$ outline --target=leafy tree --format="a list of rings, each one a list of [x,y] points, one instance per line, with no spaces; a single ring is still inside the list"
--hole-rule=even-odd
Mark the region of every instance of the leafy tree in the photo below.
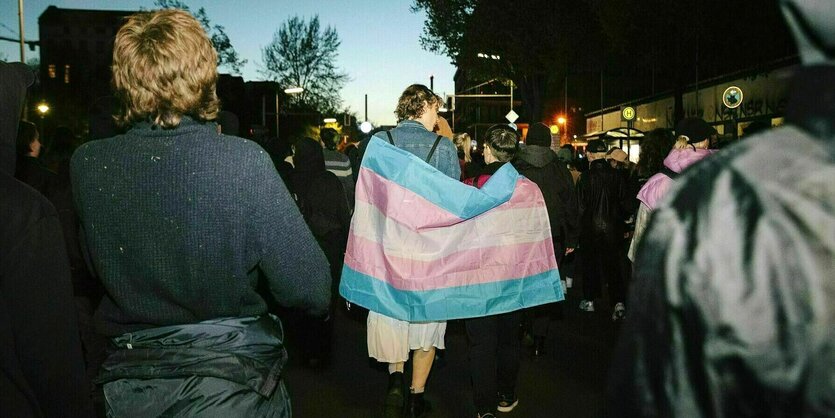
[[[204,8],[202,7],[195,12],[191,10],[183,1],[177,0],[155,0],[155,5],[161,8],[175,8],[184,10],[192,13],[197,20],[201,23],[209,37],[218,55],[218,67],[224,66],[234,74],[240,74],[241,69],[247,60],[240,58],[232,45],[230,40],[226,34],[224,26],[220,25],[212,25]]]
[[[307,21],[296,16],[286,20],[275,33],[271,43],[261,49],[264,68],[261,72],[265,77],[284,86],[302,87],[304,91],[300,94],[288,96],[286,108],[292,109],[313,110],[328,114],[334,113],[341,105],[340,91],[349,76],[339,70],[335,64],[341,42],[336,31],[331,27],[321,28],[318,15]]]
[[[520,0],[511,4],[501,0],[415,0],[411,8],[415,12],[425,11],[427,17],[420,41],[425,50],[447,55],[455,65],[466,70],[480,82],[500,77],[512,80],[519,90],[528,120],[537,121],[542,119],[546,95],[552,94],[562,83],[570,65],[582,60],[588,60],[587,52],[598,47],[600,38],[596,15],[588,8],[586,1],[568,0]],[[478,55],[499,56],[499,59],[484,59]]]
[[[40,65],[40,59],[38,58],[31,58],[26,61],[26,64],[34,73],[38,74],[39,73]]]

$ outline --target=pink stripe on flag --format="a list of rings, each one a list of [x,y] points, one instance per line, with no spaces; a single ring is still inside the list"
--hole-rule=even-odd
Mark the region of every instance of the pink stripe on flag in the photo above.
[[[432,228],[446,226],[460,222],[462,219],[429,201],[416,193],[366,168],[361,168],[359,180],[357,184],[356,199],[371,204],[391,219],[413,229],[417,226],[424,228]],[[537,186],[528,179],[520,179],[510,200],[492,210],[502,210],[506,207],[517,209],[537,207],[544,207],[544,202]],[[386,210],[390,206],[396,207],[398,210]],[[409,210],[402,210],[403,205],[407,206]]]
[[[372,205],[392,219],[411,228],[418,226],[427,227],[434,227],[455,224],[462,219],[430,202],[421,196],[392,181],[385,178],[366,168],[361,168],[355,195],[357,200],[363,201]],[[391,206],[398,210],[386,210]],[[403,210],[404,206],[410,209]]]
[[[358,272],[381,280],[400,290],[420,291],[517,279],[543,273],[557,268],[552,242],[550,238],[538,242],[463,250],[432,261],[423,261],[393,256],[385,254],[385,249],[381,244],[350,234],[345,260],[346,265]]]

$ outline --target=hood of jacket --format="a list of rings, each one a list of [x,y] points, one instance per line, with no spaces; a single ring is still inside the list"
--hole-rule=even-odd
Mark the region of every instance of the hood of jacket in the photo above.
[[[687,149],[673,149],[664,160],[664,165],[675,172],[680,173],[689,166],[714,153],[714,150],[685,148]]]
[[[294,167],[293,178],[294,192],[302,194],[306,193],[315,179],[327,172],[326,169],[323,149],[319,142],[309,138],[304,138],[296,143],[293,158]]]
[[[666,195],[668,190],[673,184],[673,180],[663,173],[657,173],[650,178],[639,191],[637,198],[651,210],[655,209],[660,200]],[[670,151],[664,162],[665,166],[676,173],[680,173],[690,166],[712,154],[715,151],[700,149],[695,150],[691,149],[675,149]]]
[[[34,81],[34,73],[25,65],[21,63],[7,63],[0,61],[0,172],[4,172],[9,175],[14,175],[16,162],[15,146],[20,116],[27,89]]]
[[[534,167],[543,167],[553,162],[557,157],[551,148],[545,146],[533,145],[528,145],[521,149],[516,158],[517,162],[525,163]]]

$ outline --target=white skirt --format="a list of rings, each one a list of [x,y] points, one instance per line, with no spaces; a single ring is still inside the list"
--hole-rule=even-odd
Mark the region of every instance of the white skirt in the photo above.
[[[408,360],[410,351],[418,349],[429,351],[433,346],[439,349],[444,349],[444,338],[447,322],[419,322],[411,323],[388,317],[369,310],[367,321],[367,341],[369,356],[381,362],[388,363],[404,362]]]

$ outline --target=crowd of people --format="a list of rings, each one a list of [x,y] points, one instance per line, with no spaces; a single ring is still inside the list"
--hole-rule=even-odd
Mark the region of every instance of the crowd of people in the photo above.
[[[0,63],[0,346],[0,416],[231,416],[290,417],[292,412],[282,372],[287,363],[283,329],[274,304],[302,312],[305,362],[314,368],[328,362],[344,258],[353,220],[363,159],[370,141],[383,141],[422,160],[444,176],[481,190],[508,164],[538,187],[535,197],[546,209],[553,257],[560,270],[562,292],[573,291],[575,278],[582,280],[580,311],[610,311],[612,320],[624,324],[610,375],[608,413],[614,416],[835,416],[835,318],[832,301],[835,296],[835,194],[830,177],[835,166],[832,38],[812,13],[819,2],[782,1],[789,25],[795,30],[804,62],[786,116],[787,127],[769,131],[720,152],[710,149],[718,133],[701,118],[683,118],[674,128],[646,132],[636,164],[624,150],[593,139],[582,149],[557,144],[545,123],[531,123],[525,136],[513,125],[494,125],[478,138],[452,131],[438,112],[442,100],[424,85],[406,87],[396,105],[397,126],[345,147],[335,129],[323,128],[317,138],[300,138],[278,154],[237,136],[237,118],[223,111],[216,95],[216,53],[201,24],[185,11],[167,10],[139,13],[128,18],[115,37],[112,83],[121,108],[115,116],[124,133],[82,144],[67,130],[56,131],[51,159],[44,160],[37,126],[18,119],[33,75],[24,65]],[[564,304],[549,304],[465,319],[474,407],[479,418],[512,411],[520,402],[516,389],[522,345],[529,342],[533,356],[541,356]],[[445,347],[446,321],[404,321],[369,308],[366,321],[368,355],[388,367],[388,386],[381,402],[384,417],[430,417],[431,407],[424,395],[433,364]]]

